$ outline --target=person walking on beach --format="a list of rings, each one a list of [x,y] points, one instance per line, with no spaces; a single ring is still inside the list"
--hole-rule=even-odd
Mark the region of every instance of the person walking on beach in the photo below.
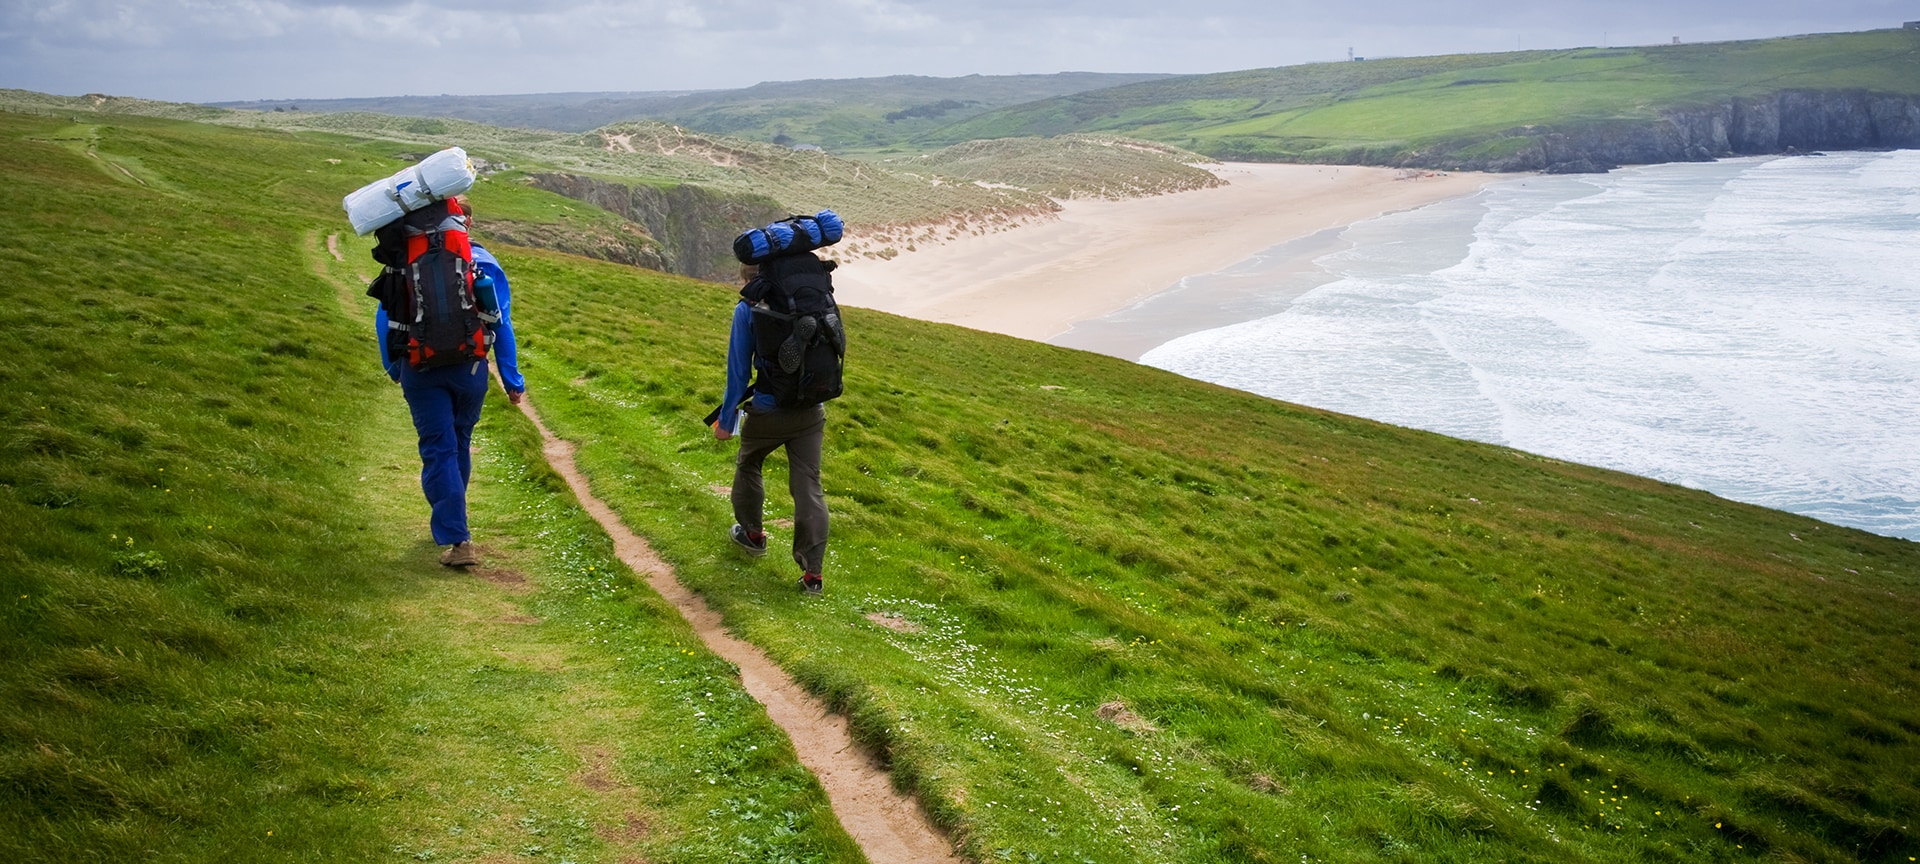
[[[404,217],[401,230],[383,237],[373,256],[389,269],[368,293],[383,300],[374,317],[383,366],[389,377],[400,385],[418,435],[422,489],[431,511],[429,526],[435,544],[446,547],[439,562],[448,567],[469,567],[481,562],[469,531],[466,494],[472,471],[471,442],[490,382],[486,353],[491,351],[510,402],[520,404],[527,388],[517,365],[517,350],[511,321],[509,282],[496,257],[467,238],[468,215],[457,198]],[[411,281],[424,270],[420,263],[432,254],[457,255],[471,261],[473,312],[486,332],[472,337],[480,343],[479,356],[447,362],[418,347],[426,326],[413,312]],[[395,326],[403,316],[411,324]],[[396,243],[405,243],[404,251],[396,250]]]
[[[844,353],[844,336],[835,306],[830,314],[802,315],[794,301],[794,286],[824,294],[831,308],[830,263],[805,252],[741,267],[742,294],[732,313],[727,363],[727,384],[720,408],[708,418],[717,440],[741,439],[730,498],[736,522],[730,529],[730,540],[752,557],[764,555],[769,541],[763,527],[764,492],[762,470],[766,457],[784,446],[789,462],[788,484],[794,507],[793,559],[801,569],[800,589],[812,595],[823,592],[823,569],[829,531],[829,514],[820,477],[826,414],[815,380],[831,374],[831,398],[839,393],[839,356]],[[805,349],[808,343],[829,344],[831,358]]]

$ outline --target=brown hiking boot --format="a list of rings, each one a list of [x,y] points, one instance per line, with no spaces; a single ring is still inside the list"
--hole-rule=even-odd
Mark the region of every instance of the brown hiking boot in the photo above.
[[[448,548],[441,557],[440,562],[443,566],[462,568],[476,565],[480,563],[480,557],[478,551],[470,541],[463,541]]]

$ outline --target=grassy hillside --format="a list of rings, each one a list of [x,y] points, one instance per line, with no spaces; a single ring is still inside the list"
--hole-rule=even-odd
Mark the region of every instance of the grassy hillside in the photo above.
[[[1055,98],[993,112],[937,130],[921,140],[936,145],[977,139],[1101,131],[1162,141],[1217,157],[1326,161],[1371,154],[1379,159],[1465,138],[1483,138],[1526,125],[1653,119],[1666,110],[1791,89],[1854,89],[1903,94],[1920,94],[1920,32],[1890,30],[1725,43],[1405,58],[1317,64],[1168,79]]]
[[[835,523],[824,598],[798,597],[790,563],[739,558],[725,542],[732,451],[698,424],[719,394],[730,289],[555,253],[503,247],[533,398],[606,498],[745,636],[842,709],[976,861],[1904,861],[1916,854],[1920,547],[1629,476],[1273,402],[1091,354],[849,309],[849,394],[831,407],[825,473]],[[383,167],[342,142],[136,119],[101,127],[0,114],[8,141],[0,258],[12,352],[0,490],[6,645],[0,688],[0,842],[11,859],[413,856],[421,860],[851,860],[812,788],[715,664],[579,523],[528,456],[527,430],[493,405],[482,446],[484,534],[531,594],[437,574],[419,537],[405,419],[342,299],[321,235],[344,228],[337,195]],[[234,285],[248,303],[219,303],[207,285]]]
[[[1910,826],[1920,799],[1910,768],[1920,757],[1920,715],[1908,697],[1920,675],[1911,622],[1920,593],[1920,547],[1654,482],[1258,399],[1093,355],[867,313],[848,316],[855,343],[848,397],[833,408],[826,474],[836,522],[824,603],[788,601],[789,566],[741,563],[724,547],[730,455],[692,423],[716,394],[727,294],[543,257],[527,266],[557,292],[529,307],[548,410],[602,490],[742,632],[844,707],[981,861],[1021,855],[1100,861],[1327,860],[1484,861],[1744,860],[1894,861],[1920,852]]]
[[[473,155],[519,172],[564,171],[620,181],[666,185],[691,184],[719,191],[766,195],[799,213],[833,206],[858,227],[911,226],[964,218],[993,223],[1051,211],[1054,205],[1042,195],[1009,189],[991,189],[967,183],[943,183],[935,177],[846,160],[821,152],[698,133],[679,127],[648,121],[617,124],[583,134],[504,128],[458,120],[398,117],[364,113],[341,114],[236,112],[131,99],[48,96],[21,91],[0,91],[0,106],[53,117],[89,119],[129,115],[166,117],[296,133],[387,157],[458,145]]]
[[[284,100],[217,104],[230,108],[266,111],[293,109],[321,113],[370,112],[418,117],[448,117],[501,126],[583,132],[624,121],[653,120],[685,126],[708,133],[782,144],[813,144],[839,150],[892,146],[935,128],[994,109],[1062,95],[1168,77],[1164,75],[1066,72],[1048,75],[972,76],[949,78],[904,75],[875,78],[767,82],[741,89],[672,93],[578,93],[501,96],[418,96],[358,99]]]
[[[920,134],[991,110],[1047,98],[1168,77],[1164,75],[1066,72],[1047,75],[967,76],[952,79],[905,75],[863,79],[768,82],[739,90],[700,94],[664,103],[640,116],[713,133],[781,144],[812,144],[839,152],[884,149],[912,140]]]
[[[612,123],[644,116],[644,108],[701,91],[603,91],[526,94],[403,96],[315,99],[270,99],[205,103],[211,107],[256,112],[373,113],[422,118],[449,118],[496,126],[541,129],[565,132],[580,132]]]
[[[338,195],[398,164],[287,136],[118,116],[110,126],[0,113],[1,325],[12,342],[0,378],[9,395],[0,413],[0,825],[0,859],[15,862],[125,861],[614,860],[861,860],[779,733],[675,614],[614,560],[611,545],[540,463],[533,431],[499,402],[479,429],[474,526],[488,561],[475,575],[455,576],[435,564],[405,405],[374,363],[364,246],[347,238],[340,262],[326,252],[325,233],[342,229]],[[571,203],[476,190],[482,214]]]
[[[1118,199],[1148,196],[1225,185],[1216,175],[1192,163],[1211,161],[1197,154],[1146,141],[1109,136],[1071,135],[1050,138],[1005,139],[967,142],[915,157],[902,157],[884,163],[975,182],[1008,185],[1040,193],[1055,199],[1091,198]]]
[[[0,91],[0,106],[66,119],[126,114],[165,117],[292,132],[376,158],[419,153],[456,144],[500,171],[489,176],[497,184],[526,183],[530,175],[561,171],[626,186],[693,187],[725,197],[771,198],[793,213],[831,207],[847,218],[853,233],[846,247],[850,255],[889,257],[933,227],[993,232],[1037,218],[1049,218],[1059,208],[1049,197],[1150,195],[1215,184],[1213,175],[1187,164],[1202,158],[1177,148],[1109,136],[972,143],[946,151],[881,163],[847,160],[827,153],[708,134],[652,121],[619,123],[578,135],[491,126],[459,120],[398,117],[371,113],[240,112],[111,97],[56,97],[22,91]],[[560,217],[524,225],[525,212],[508,213],[512,224],[494,219],[491,229],[516,242],[628,263],[651,265],[693,257],[687,247],[724,248],[738,229],[729,227],[716,237],[657,237],[592,205],[578,204],[577,214],[544,197],[540,206]],[[694,211],[664,222],[702,224],[711,213]],[[670,239],[682,248],[659,250],[657,241]],[[682,273],[710,272],[682,267]]]

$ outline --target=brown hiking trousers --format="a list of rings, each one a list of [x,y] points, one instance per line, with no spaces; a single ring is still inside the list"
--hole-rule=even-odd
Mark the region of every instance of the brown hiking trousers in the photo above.
[[[789,463],[789,490],[794,502],[793,559],[808,573],[821,574],[829,531],[829,517],[820,475],[826,414],[824,405],[806,408],[747,414],[740,432],[740,443],[731,495],[735,519],[750,535],[763,532],[764,489],[762,469],[766,456],[784,445]]]

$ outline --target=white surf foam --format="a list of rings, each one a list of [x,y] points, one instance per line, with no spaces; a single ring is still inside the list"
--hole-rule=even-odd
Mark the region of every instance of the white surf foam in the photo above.
[[[1641,474],[1885,534],[1920,539],[1920,161],[1920,151],[1647,166],[1600,176],[1532,178],[1494,185],[1484,195],[1355,225],[1345,235],[1352,247],[1319,260],[1333,281],[1303,295],[1280,314],[1175,339],[1146,353],[1141,362],[1268,396]],[[1446,227],[1465,219],[1476,226],[1465,248]]]

